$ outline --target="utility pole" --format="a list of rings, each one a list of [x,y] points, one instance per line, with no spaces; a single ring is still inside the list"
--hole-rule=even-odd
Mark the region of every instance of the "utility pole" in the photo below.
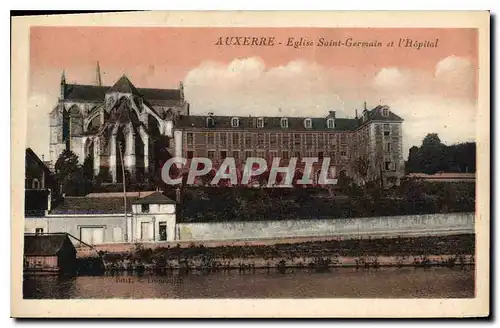
[[[123,188],[124,206],[124,210],[125,222],[127,226],[127,219],[128,221],[127,214],[127,199],[126,190],[125,175],[125,171],[123,155],[122,150],[122,143],[120,140],[118,143],[119,152],[122,169],[122,180]],[[128,234],[126,230],[125,233],[126,239],[128,242]],[[132,229],[131,225],[131,231],[133,237]]]

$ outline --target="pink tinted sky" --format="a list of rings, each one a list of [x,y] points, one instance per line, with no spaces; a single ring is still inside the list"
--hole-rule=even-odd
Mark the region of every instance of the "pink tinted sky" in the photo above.
[[[68,83],[92,83],[95,79],[95,63],[100,62],[103,84],[111,85],[125,72],[137,87],[175,88],[181,80],[185,82],[186,94],[194,113],[219,112],[258,115],[260,111],[272,116],[278,107],[292,115],[305,116],[309,113],[320,115],[330,109],[337,109],[341,116],[348,116],[365,101],[374,105],[382,101],[387,103],[406,119],[406,148],[418,143],[426,132],[438,132],[446,142],[451,143],[474,138],[475,129],[465,133],[449,119],[457,111],[474,118],[477,83],[477,31],[473,29],[439,29],[265,28],[184,28],[48,27],[32,27],[30,38],[30,104],[33,108],[28,118],[37,126],[28,136],[28,142],[39,152],[48,154],[48,122],[47,115],[56,103],[61,71],[65,70]],[[301,37],[314,41],[321,37],[330,40],[349,39],[366,41],[377,40],[385,44],[403,37],[422,41],[439,39],[439,47],[418,50],[411,48],[355,48],[339,47],[331,48],[309,47],[297,49],[285,46],[289,36],[297,39]],[[272,36],[283,44],[270,47],[215,46],[216,40],[222,36]],[[425,120],[437,120],[441,123],[427,124],[429,131],[422,130]]]

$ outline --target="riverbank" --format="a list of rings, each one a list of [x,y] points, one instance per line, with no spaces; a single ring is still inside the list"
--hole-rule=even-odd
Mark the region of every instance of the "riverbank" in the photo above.
[[[242,271],[260,269],[310,268],[320,270],[332,267],[343,267],[374,268],[384,266],[440,266],[473,265],[475,261],[475,234],[464,234],[449,236],[393,238],[316,241],[290,244],[283,244],[252,246],[229,246],[207,247],[202,244],[192,244],[188,247],[147,248],[140,244],[136,244],[134,250],[130,252],[114,253],[102,253],[105,271],[133,271],[142,272],[146,271],[163,272],[170,270],[198,270],[207,271],[238,270]]]

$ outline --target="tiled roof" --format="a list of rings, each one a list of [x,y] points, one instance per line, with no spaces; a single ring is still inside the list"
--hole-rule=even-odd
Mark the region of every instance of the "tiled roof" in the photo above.
[[[288,128],[281,128],[281,119],[285,117],[263,117],[264,121],[264,129],[294,130],[313,131],[344,131],[355,130],[358,125],[356,119],[341,118],[337,118],[334,120],[335,128],[330,130],[327,126],[327,117],[323,118],[311,118],[312,128],[309,129],[304,126],[304,121],[307,117],[286,117],[288,119]],[[215,121],[213,128],[228,129],[253,129],[262,130],[262,128],[257,128],[257,119],[260,117],[239,117],[239,127],[231,127],[231,119],[236,116],[212,116]],[[175,128],[205,128],[208,116],[192,115],[187,116],[180,116],[175,124]]]
[[[108,197],[104,198],[92,197],[66,197],[63,202],[54,207],[49,214],[117,214],[124,213],[124,197]],[[127,212],[131,212],[131,203],[138,199],[138,197],[127,197]]]
[[[156,192],[152,194],[142,198],[138,199],[133,202],[135,204],[175,204],[175,202],[160,192]]]
[[[24,256],[52,256],[56,255],[62,247],[68,238],[66,234],[56,234],[52,235],[24,235]]]

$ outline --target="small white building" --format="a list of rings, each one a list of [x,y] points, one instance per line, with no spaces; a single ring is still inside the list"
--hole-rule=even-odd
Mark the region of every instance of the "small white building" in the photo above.
[[[174,201],[159,192],[153,192],[143,197],[127,194],[126,209],[124,199],[115,195],[91,195],[83,197],[67,197],[64,202],[54,207],[43,217],[25,217],[25,233],[67,233],[88,244],[93,245],[116,243],[155,242],[170,242],[176,240],[176,205]]]
[[[134,241],[145,241],[149,242],[160,241],[175,241],[176,207],[175,202],[159,192],[155,192],[155,193],[137,200],[132,203],[132,220],[135,222],[131,225],[133,228],[132,234]]]

